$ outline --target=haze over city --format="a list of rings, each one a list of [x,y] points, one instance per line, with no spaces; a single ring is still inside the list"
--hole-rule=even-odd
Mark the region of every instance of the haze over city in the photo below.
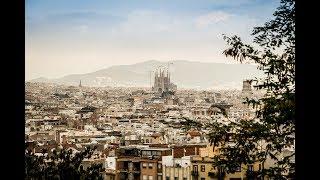
[[[24,136],[24,176],[26,180],[43,179],[73,179],[77,180],[92,179],[115,180],[254,180],[295,179],[295,127],[296,117],[295,108],[295,0],[124,0],[120,1],[78,0],[26,0],[25,62],[24,117]]]
[[[71,74],[89,73],[115,65],[124,65],[133,64],[150,60],[166,61],[173,60],[185,60],[203,62],[236,63],[232,59],[228,59],[221,53],[225,48],[225,42],[222,38],[222,34],[231,35],[237,34],[245,40],[250,40],[250,33],[254,26],[261,25],[272,17],[272,13],[279,3],[278,1],[248,0],[229,1],[221,0],[204,0],[200,2],[195,0],[182,1],[120,1],[76,1],[64,1],[28,0],[26,4],[26,73],[25,79],[29,80],[41,77],[52,78],[59,78]]]

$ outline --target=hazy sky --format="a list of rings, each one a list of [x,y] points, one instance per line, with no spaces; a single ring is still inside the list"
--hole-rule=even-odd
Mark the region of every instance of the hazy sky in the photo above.
[[[222,34],[232,35],[236,34],[249,42],[252,27],[260,25],[272,18],[272,14],[279,4],[279,0],[120,0],[26,0],[26,80],[42,77],[57,78],[65,75],[91,72],[114,65],[123,64],[132,64],[149,60],[158,60],[162,61],[175,60],[187,60],[205,62],[218,62],[231,63],[235,61],[223,57],[222,52],[226,46],[222,38]]]

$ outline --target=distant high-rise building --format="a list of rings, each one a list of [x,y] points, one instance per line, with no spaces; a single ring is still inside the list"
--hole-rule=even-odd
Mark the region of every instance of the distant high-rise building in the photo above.
[[[251,84],[251,80],[244,80],[243,83],[242,94],[246,96],[251,96],[253,94]]]
[[[81,81],[80,79],[79,87],[82,87]]]
[[[177,86],[175,84],[171,83],[170,78],[170,74],[167,70],[166,74],[165,71],[160,69],[160,70],[155,72],[154,82],[154,86],[152,88],[153,91],[160,93],[167,92],[172,91],[170,92],[175,92],[177,90]]]

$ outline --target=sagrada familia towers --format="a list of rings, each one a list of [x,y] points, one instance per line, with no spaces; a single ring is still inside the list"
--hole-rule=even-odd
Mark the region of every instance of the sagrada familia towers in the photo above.
[[[251,81],[249,80],[244,80],[243,82],[242,95],[245,97],[251,97],[253,94],[251,85]]]
[[[170,92],[175,92],[177,90],[177,86],[175,84],[171,83],[170,78],[170,74],[168,70],[165,73],[165,70],[160,69],[156,71],[154,77],[154,86],[152,88],[153,91],[156,92],[160,93],[167,92],[172,91]]]

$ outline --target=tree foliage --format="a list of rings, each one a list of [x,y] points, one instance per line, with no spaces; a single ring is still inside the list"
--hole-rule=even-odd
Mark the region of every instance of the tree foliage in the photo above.
[[[229,46],[223,53],[227,56],[241,62],[247,62],[257,64],[259,69],[265,72],[264,78],[256,78],[254,87],[259,90],[266,90],[265,95],[260,99],[247,99],[245,103],[254,108],[256,112],[255,119],[249,120],[241,120],[227,124],[223,124],[216,121],[210,124],[211,131],[209,134],[210,141],[215,146],[219,146],[221,154],[215,157],[215,166],[222,167],[227,172],[234,172],[236,167],[242,164],[251,164],[258,162],[262,162],[262,170],[255,172],[248,171],[247,177],[263,177],[267,176],[279,179],[286,179],[290,176],[294,176],[294,162],[290,160],[294,156],[294,152],[285,155],[284,150],[294,146],[295,134],[295,30],[295,4],[294,0],[281,0],[280,5],[274,13],[274,19],[264,24],[264,26],[254,28],[252,34],[254,38],[252,45],[247,44],[242,41],[240,37],[236,36],[229,37],[224,34],[224,38]],[[264,167],[264,163],[271,158],[274,162],[272,167]]]
[[[203,126],[201,123],[196,121],[189,118],[184,117],[182,122],[181,120],[180,123],[181,125],[183,130],[188,131],[192,129],[200,130]]]
[[[26,150],[25,159],[25,179],[29,180],[48,179],[67,180],[65,179],[72,180],[99,180],[103,179],[101,172],[103,171],[102,164],[93,164],[85,170],[83,168],[81,165],[82,160],[85,158],[90,158],[94,152],[95,148],[88,147],[84,150],[73,155],[72,150],[68,150],[62,149],[58,151],[54,149],[52,153],[47,153],[45,149],[40,157],[28,150]]]

